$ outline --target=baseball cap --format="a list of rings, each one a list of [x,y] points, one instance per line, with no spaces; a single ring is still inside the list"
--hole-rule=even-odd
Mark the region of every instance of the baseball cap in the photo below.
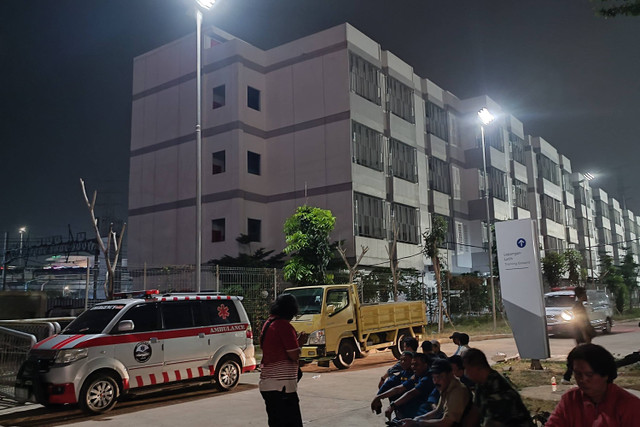
[[[434,374],[438,374],[452,371],[452,369],[451,365],[449,361],[445,359],[437,359],[433,361],[429,370],[429,373]]]
[[[451,339],[455,337],[458,337],[462,334],[460,333],[456,331],[457,332],[453,332],[451,336],[448,338]]]

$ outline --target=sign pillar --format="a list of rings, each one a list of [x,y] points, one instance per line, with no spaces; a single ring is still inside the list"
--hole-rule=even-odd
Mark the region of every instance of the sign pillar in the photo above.
[[[538,233],[536,221],[528,219],[497,222],[495,225],[498,263],[503,301],[521,359],[545,359],[550,357],[549,343],[548,339],[543,294],[543,289],[538,242]]]

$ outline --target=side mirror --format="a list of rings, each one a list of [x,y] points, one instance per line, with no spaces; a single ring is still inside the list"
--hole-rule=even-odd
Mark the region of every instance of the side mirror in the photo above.
[[[134,322],[131,320],[124,320],[119,322],[117,330],[119,331],[117,332],[124,332],[133,331],[134,329]]]
[[[335,306],[332,304],[330,304],[326,306],[326,311],[329,316],[333,314],[335,311]]]

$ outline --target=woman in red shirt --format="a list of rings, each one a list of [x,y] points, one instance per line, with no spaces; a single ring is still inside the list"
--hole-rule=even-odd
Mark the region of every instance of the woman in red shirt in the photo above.
[[[259,388],[265,402],[268,418],[268,426],[273,427],[302,427],[302,420],[297,392],[297,388],[300,348],[307,338],[307,334],[298,335],[290,322],[298,312],[298,305],[294,296],[290,294],[280,294],[270,309],[270,316],[263,326],[261,338],[261,347],[263,352]]]

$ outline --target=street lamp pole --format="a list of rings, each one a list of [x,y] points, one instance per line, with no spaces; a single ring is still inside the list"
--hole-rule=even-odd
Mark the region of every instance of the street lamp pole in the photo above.
[[[24,259],[22,256],[23,240],[23,236],[26,231],[26,227],[24,226],[19,228],[20,239],[19,246],[19,254],[22,266],[22,279],[24,283],[25,277],[25,272],[24,270],[26,266],[25,263]]]
[[[591,204],[587,194],[586,183],[590,181],[595,177],[592,174],[588,172],[584,174],[585,178],[581,182],[585,183],[583,187],[584,197],[584,201],[586,209],[585,215],[586,217],[587,234],[588,242],[588,247],[589,261],[591,272],[591,279],[592,287],[595,288],[595,274],[592,255],[591,234],[590,230],[591,228],[590,223],[590,219]]]
[[[497,329],[495,297],[495,289],[493,273],[493,255],[492,251],[493,245],[493,237],[491,231],[491,220],[489,202],[489,190],[487,170],[487,165],[485,141],[485,126],[494,121],[494,117],[485,107],[478,112],[478,115],[481,121],[481,132],[482,152],[484,181],[484,197],[485,201],[488,245],[489,277],[491,290],[493,322],[493,330]]]
[[[195,130],[196,136],[196,288],[197,292],[201,291],[202,240],[202,136],[201,132],[202,112],[202,58],[202,23],[203,15],[202,11],[210,9],[216,0],[197,0],[196,13],[196,37],[197,41],[196,64],[196,91],[197,95],[196,124]]]

